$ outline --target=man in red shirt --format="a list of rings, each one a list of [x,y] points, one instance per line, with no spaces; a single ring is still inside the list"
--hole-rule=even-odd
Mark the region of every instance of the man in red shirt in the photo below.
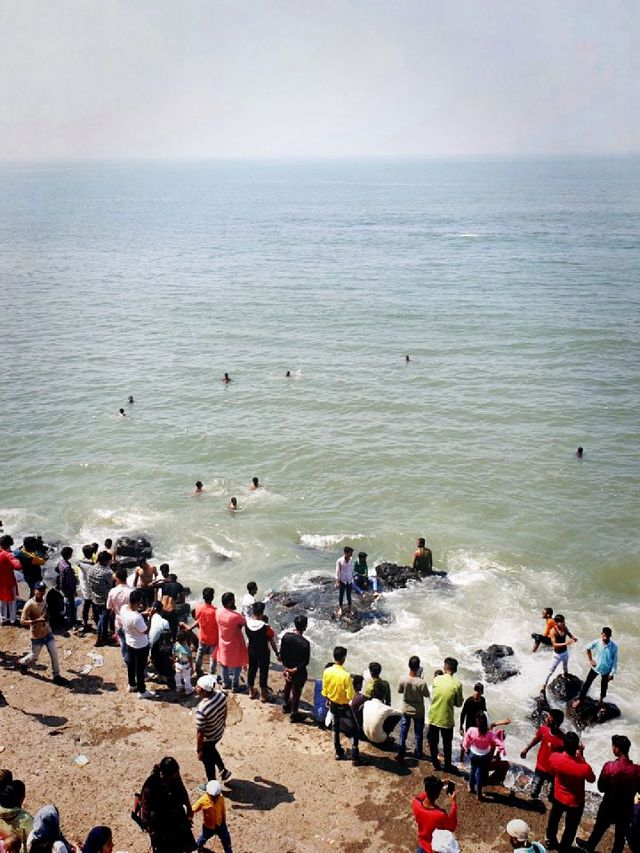
[[[199,630],[198,647],[195,664],[198,677],[203,674],[202,666],[204,655],[210,654],[209,674],[216,674],[216,648],[218,644],[218,628],[216,614],[216,609],[213,605],[214,589],[206,586],[202,591],[203,603],[197,605],[193,611],[193,616],[198,624]]]
[[[558,709],[551,709],[547,715],[544,724],[540,726],[533,739],[521,753],[521,758],[525,759],[529,750],[539,742],[540,745],[537,756],[534,777],[531,792],[532,799],[538,799],[544,784],[549,783],[552,791],[553,777],[549,765],[549,759],[552,753],[564,750],[564,734],[560,728],[564,720],[564,713]]]
[[[625,735],[613,735],[612,740],[612,749],[615,759],[604,764],[598,780],[598,789],[604,794],[591,835],[587,841],[577,840],[578,846],[587,851],[595,851],[609,826],[614,823],[615,835],[612,853],[622,853],[625,845],[625,838],[633,816],[635,794],[640,791],[640,765],[634,763],[628,758],[631,744]]]
[[[583,753],[584,748],[576,732],[569,732],[564,735],[564,751],[560,753],[552,753],[549,759],[549,766],[554,777],[554,797],[547,825],[547,839],[543,844],[550,849],[557,849],[562,853],[569,853],[572,849],[573,842],[583,813],[585,797],[585,782],[595,782],[595,775],[590,765],[584,760]],[[560,820],[563,814],[565,815],[564,831],[559,846],[557,836]]]
[[[457,828],[457,803],[453,783],[440,780],[435,776],[431,775],[424,778],[424,791],[412,799],[412,810],[418,826],[418,853],[433,853],[432,842],[433,832],[437,829],[453,831]],[[435,804],[445,784],[447,785],[447,793],[450,799],[451,808],[449,814]]]

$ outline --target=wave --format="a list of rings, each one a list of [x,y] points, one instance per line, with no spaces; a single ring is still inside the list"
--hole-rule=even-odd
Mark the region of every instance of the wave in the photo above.
[[[237,551],[225,547],[221,545],[213,539],[203,535],[201,538],[205,541],[213,553],[220,558],[230,560],[239,558],[242,555]]]
[[[312,534],[300,534],[300,542],[307,547],[322,550],[327,550],[332,549],[337,545],[346,541],[350,541],[361,540],[365,538],[365,534],[353,534],[344,533],[340,534],[330,534],[326,535]]]

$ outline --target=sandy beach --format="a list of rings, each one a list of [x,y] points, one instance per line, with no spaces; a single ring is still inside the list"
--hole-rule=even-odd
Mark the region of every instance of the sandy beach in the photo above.
[[[149,850],[148,838],[130,818],[134,792],[139,790],[154,763],[166,754],[177,758],[185,785],[195,801],[204,773],[195,751],[194,697],[177,702],[174,694],[159,684],[157,700],[141,702],[126,692],[126,674],[117,648],[93,648],[93,636],[57,638],[63,673],[70,681],[69,687],[53,686],[45,651],[36,669],[23,676],[16,666],[16,658],[29,646],[28,631],[3,625],[0,658],[0,699],[1,705],[0,766],[8,767],[27,784],[25,808],[33,813],[42,805],[53,802],[60,811],[63,829],[69,839],[81,843],[92,826],[102,823],[112,826],[116,850],[141,853]],[[330,734],[310,722],[293,725],[282,712],[280,696],[275,704],[262,704],[243,694],[230,696],[227,728],[219,750],[233,774],[224,789],[234,850],[273,853],[305,853],[309,851],[415,851],[416,835],[410,802],[432,765],[407,760],[406,767],[398,767],[394,754],[364,743],[362,768],[334,760]],[[456,835],[464,853],[509,850],[503,830],[508,820],[517,815],[527,820],[539,840],[544,838],[545,816],[535,811],[527,796],[509,797],[506,791],[481,806],[467,794],[463,777],[456,778],[460,820]],[[92,653],[99,653],[105,663],[86,672]],[[282,676],[273,670],[269,682],[276,693],[282,686]],[[82,754],[88,758],[86,766],[78,766],[73,759]],[[308,682],[304,698],[312,699],[312,682]],[[217,839],[209,848],[221,849]]]

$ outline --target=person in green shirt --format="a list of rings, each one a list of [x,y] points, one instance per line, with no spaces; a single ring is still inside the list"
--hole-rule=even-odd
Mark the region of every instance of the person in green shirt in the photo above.
[[[359,592],[364,592],[370,588],[370,584],[368,576],[367,553],[365,552],[359,552],[357,561],[354,564],[354,584]]]
[[[378,682],[381,686],[380,688],[383,692],[382,701],[389,706],[391,705],[391,692],[389,683],[385,680],[380,678],[382,668],[380,663],[372,661],[369,665],[369,671],[371,678],[367,680],[364,690],[365,696],[370,699],[373,695],[374,685]]]
[[[448,656],[444,661],[444,674],[436,677],[433,683],[433,694],[428,717],[429,724],[428,739],[432,761],[435,769],[440,770],[439,755],[438,751],[440,736],[442,736],[444,759],[444,769],[448,772],[455,772],[452,762],[452,746],[454,723],[454,707],[461,707],[463,703],[462,683],[455,676],[458,666],[457,660]]]

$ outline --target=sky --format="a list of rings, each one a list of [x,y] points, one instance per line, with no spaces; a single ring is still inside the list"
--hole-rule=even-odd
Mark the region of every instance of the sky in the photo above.
[[[633,0],[306,0],[0,0],[0,161],[167,158],[484,157],[628,153],[640,151],[640,2]]]

